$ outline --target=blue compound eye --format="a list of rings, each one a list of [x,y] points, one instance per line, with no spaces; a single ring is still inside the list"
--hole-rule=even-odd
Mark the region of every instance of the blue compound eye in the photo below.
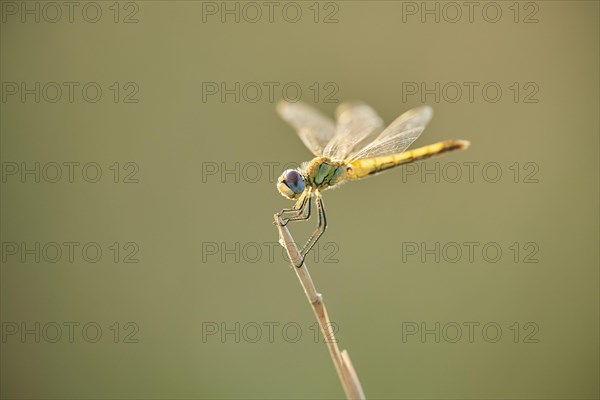
[[[277,188],[282,195],[287,198],[292,200],[300,197],[300,195],[304,192],[305,188],[305,183],[301,173],[296,170],[289,169],[289,170],[284,171],[278,180]]]
[[[295,185],[301,177],[299,173],[295,170],[287,170],[285,174],[285,179],[288,184],[290,184]]]
[[[284,180],[285,183],[294,193],[299,194],[305,191],[305,185],[302,176],[298,171],[294,170],[287,170],[284,174],[285,177]]]

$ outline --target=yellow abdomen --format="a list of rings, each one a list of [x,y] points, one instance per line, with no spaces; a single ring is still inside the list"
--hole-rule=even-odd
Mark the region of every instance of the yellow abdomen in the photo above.
[[[344,178],[353,179],[358,179],[366,177],[400,165],[421,160],[455,150],[466,149],[471,143],[464,140],[448,140],[425,146],[412,150],[386,156],[356,160],[348,164]]]

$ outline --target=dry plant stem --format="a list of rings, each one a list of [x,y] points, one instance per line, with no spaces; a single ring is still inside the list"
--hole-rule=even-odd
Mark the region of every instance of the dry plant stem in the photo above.
[[[349,355],[346,350],[340,352],[327,312],[322,296],[316,290],[305,263],[298,267],[293,267],[298,277],[306,295],[312,307],[336,369],[347,399],[365,399],[365,396],[356,373],[351,363]],[[275,214],[275,223],[279,230],[280,242],[285,248],[290,260],[300,260],[300,253],[287,227],[282,225],[279,215]]]

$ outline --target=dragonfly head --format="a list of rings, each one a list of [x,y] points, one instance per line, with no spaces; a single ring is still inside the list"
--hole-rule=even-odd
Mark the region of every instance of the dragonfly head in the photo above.
[[[297,170],[289,169],[284,171],[278,180],[277,187],[279,192],[285,197],[291,200],[298,198],[305,190],[305,184],[304,179],[301,173]]]

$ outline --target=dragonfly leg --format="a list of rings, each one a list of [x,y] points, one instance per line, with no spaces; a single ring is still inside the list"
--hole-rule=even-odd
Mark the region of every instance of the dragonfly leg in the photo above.
[[[288,222],[292,221],[305,220],[309,219],[311,215],[311,205],[310,196],[307,196],[305,205],[292,216],[283,220],[282,224],[285,226]],[[304,211],[305,210],[308,212],[304,213]]]
[[[281,210],[278,214],[282,222],[281,226],[285,226],[289,221],[306,220],[310,218],[311,212],[311,194],[309,191],[305,191],[292,208],[286,209]],[[304,212],[307,208],[307,213],[305,214]]]
[[[322,198],[318,190],[315,195],[315,200],[317,207],[318,215],[318,220],[317,227],[304,246],[300,252],[301,259],[294,265],[297,267],[301,267],[307,254],[313,247],[326,230],[327,224],[325,212],[323,203]]]

